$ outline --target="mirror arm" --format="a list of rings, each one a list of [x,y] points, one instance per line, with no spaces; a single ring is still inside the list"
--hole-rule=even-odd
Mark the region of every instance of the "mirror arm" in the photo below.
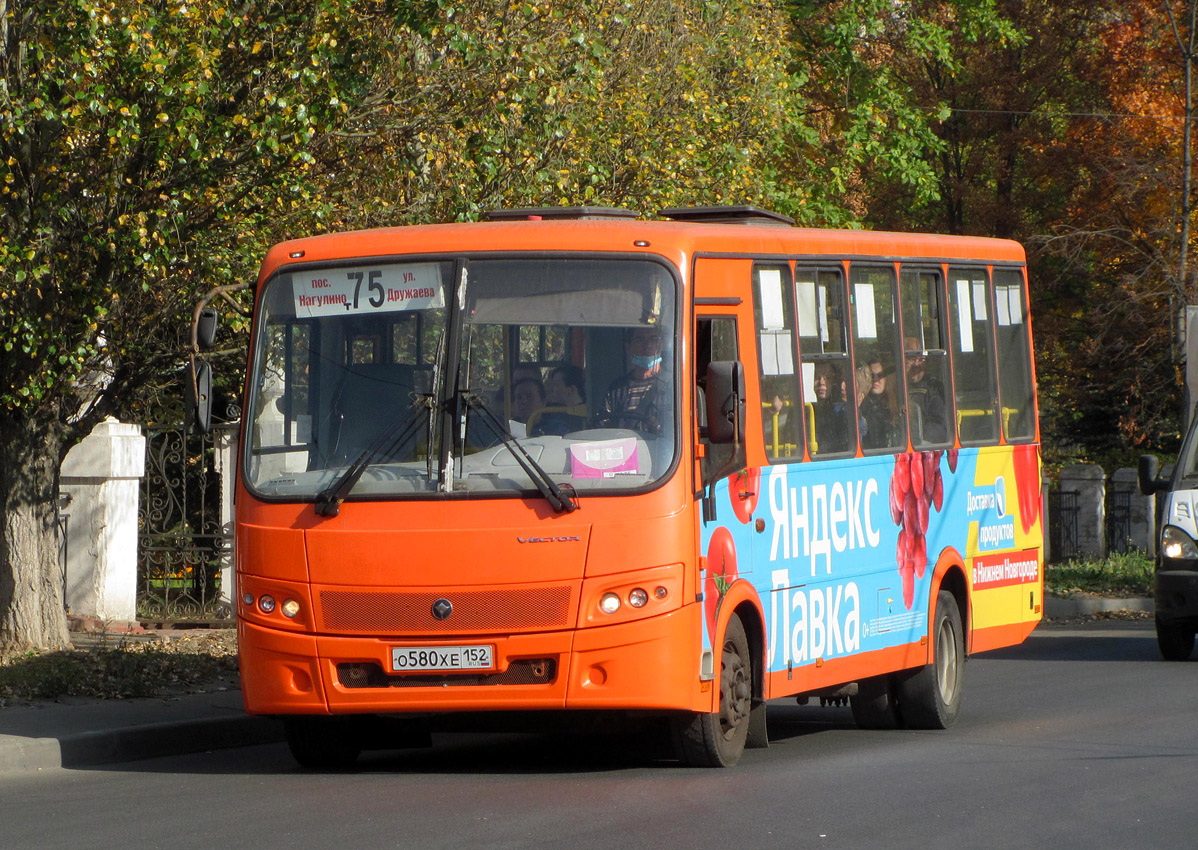
[[[239,314],[247,315],[244,310],[227,293],[247,288],[251,285],[247,282],[218,286],[208,292],[197,304],[194,308],[190,334],[190,342],[193,361],[195,356],[199,352],[198,337],[198,326],[202,311],[213,298],[219,295],[232,304]]]

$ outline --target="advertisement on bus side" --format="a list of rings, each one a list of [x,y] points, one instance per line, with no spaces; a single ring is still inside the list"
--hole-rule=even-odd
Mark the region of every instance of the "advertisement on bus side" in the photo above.
[[[759,597],[766,623],[766,670],[772,672],[916,642],[927,633],[933,574],[941,558],[961,564],[974,591],[1039,582],[1039,473],[1033,446],[919,452],[817,463],[785,464],[743,471],[714,485],[717,521],[704,524],[701,539],[706,560],[704,646],[710,648],[722,597],[736,581],[749,581]]]

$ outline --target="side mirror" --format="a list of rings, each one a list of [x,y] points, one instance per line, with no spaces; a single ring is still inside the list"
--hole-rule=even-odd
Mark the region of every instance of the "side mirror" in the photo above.
[[[1151,495],[1159,491],[1167,490],[1169,486],[1169,480],[1161,480],[1159,473],[1159,459],[1153,455],[1143,455],[1139,457],[1138,470],[1138,481],[1140,490],[1143,495]]]
[[[708,364],[706,390],[707,435],[712,444],[729,444],[742,442],[746,406],[745,397],[745,382],[743,366],[739,361],[714,361]]]
[[[208,350],[213,347],[218,329],[218,314],[216,308],[206,307],[201,309],[196,319],[196,344],[202,350]]]
[[[190,363],[185,380],[184,394],[186,406],[185,415],[185,423],[188,430],[194,429],[201,434],[208,433],[211,427],[212,405],[212,372],[210,364],[202,360],[194,359]]]

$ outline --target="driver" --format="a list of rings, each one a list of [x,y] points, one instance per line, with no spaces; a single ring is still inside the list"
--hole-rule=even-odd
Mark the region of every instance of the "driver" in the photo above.
[[[614,381],[603,398],[600,422],[607,427],[630,428],[646,434],[661,434],[662,427],[657,396],[659,392],[659,375],[662,363],[662,342],[660,329],[652,326],[640,326],[628,332],[625,339],[626,354],[631,367],[629,371]]]

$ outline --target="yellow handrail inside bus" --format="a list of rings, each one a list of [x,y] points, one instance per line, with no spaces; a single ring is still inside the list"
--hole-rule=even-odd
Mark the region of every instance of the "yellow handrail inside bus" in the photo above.
[[[804,404],[807,429],[807,440],[809,453],[814,456],[818,451],[818,442],[816,437],[814,403],[808,402]]]
[[[782,410],[776,407],[773,402],[762,402],[762,411],[768,411],[772,419],[772,442],[770,446],[773,457],[788,456],[792,456],[798,445],[780,441],[780,421]],[[788,400],[781,400],[782,409],[791,407],[792,403]]]
[[[990,415],[993,411],[990,409],[957,409],[957,424],[959,429],[965,417],[982,417]],[[1006,407],[1001,407],[1003,430],[1004,434],[1009,434],[1009,421],[1011,417],[1019,412],[1019,409]]]

